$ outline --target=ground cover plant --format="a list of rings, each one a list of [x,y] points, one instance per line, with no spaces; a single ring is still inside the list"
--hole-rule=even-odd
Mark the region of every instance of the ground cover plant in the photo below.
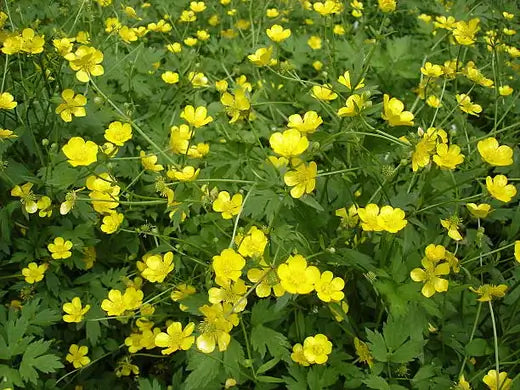
[[[520,173],[518,142],[520,134],[518,8],[515,1],[275,0],[150,1],[88,0],[1,0],[0,21],[0,389],[312,389],[520,389],[520,212],[517,189]]]

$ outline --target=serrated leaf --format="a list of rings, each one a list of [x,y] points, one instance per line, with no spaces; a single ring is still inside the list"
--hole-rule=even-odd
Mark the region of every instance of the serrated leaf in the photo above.
[[[263,359],[268,349],[271,355],[285,361],[289,361],[289,349],[290,345],[285,335],[262,325],[256,325],[251,332],[251,343],[254,350],[258,352]]]
[[[245,358],[244,352],[242,346],[234,339],[232,339],[226,350],[223,354],[224,369],[229,376],[236,378],[240,377],[241,372],[240,369],[240,362],[243,362]]]
[[[192,372],[186,377],[184,384],[184,390],[199,390],[204,388],[218,377],[222,367],[220,360],[222,353],[215,351],[210,354],[206,354],[196,351],[191,351],[188,355],[188,364],[187,369]]]
[[[22,358],[19,371],[22,378],[26,383],[28,381],[37,384],[38,375],[37,371],[44,373],[50,373],[54,372],[58,369],[63,367],[59,357],[53,354],[45,354],[48,350],[51,343],[50,341],[45,341],[39,340],[30,344],[25,351]]]
[[[264,299],[255,303],[252,309],[251,318],[251,324],[254,326],[263,324],[269,322],[274,321],[283,317],[285,313],[282,311],[278,311],[274,305],[271,305],[268,299]]]
[[[377,376],[373,375],[369,375],[367,379],[363,380],[363,384],[364,382],[370,389],[383,390],[390,390],[390,386],[389,385],[384,378]]]

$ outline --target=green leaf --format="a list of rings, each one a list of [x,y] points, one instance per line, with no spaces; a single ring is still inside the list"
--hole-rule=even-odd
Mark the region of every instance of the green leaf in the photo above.
[[[375,332],[367,329],[367,338],[369,342],[368,344],[371,352],[375,359],[381,362],[388,362],[388,357],[387,348],[382,334],[376,331]]]
[[[231,377],[238,378],[241,376],[240,363],[244,361],[245,357],[243,349],[241,345],[234,339],[232,339],[226,350],[223,353],[224,371]]]
[[[281,318],[286,314],[281,310],[276,310],[276,306],[271,305],[268,299],[264,299],[255,303],[252,309],[251,316],[251,323],[253,326],[258,325],[277,320]]]
[[[299,198],[301,202],[319,211],[324,211],[324,209],[321,205],[313,196],[307,195],[300,198]]]
[[[28,346],[23,355],[20,365],[20,369],[19,371],[21,376],[24,381],[29,381],[35,384],[37,383],[38,375],[37,371],[45,373],[50,373],[54,372],[59,368],[63,367],[59,357],[53,354],[45,354],[48,350],[51,343],[50,341],[46,341],[38,340]]]
[[[259,382],[270,383],[284,383],[284,380],[280,378],[269,376],[263,376],[261,375],[256,378]]]
[[[184,385],[184,390],[195,390],[206,389],[208,384],[210,384],[218,377],[222,367],[222,364],[220,360],[222,354],[216,350],[210,354],[205,354],[194,350],[188,352],[188,363],[187,370],[192,371],[186,378]]]
[[[260,366],[256,371],[257,374],[261,374],[269,370],[275,366],[281,360],[278,358],[273,358]]]
[[[99,321],[86,321],[86,336],[91,345],[95,346],[96,345],[101,334],[101,329]]]
[[[389,385],[384,378],[377,376],[373,375],[369,375],[363,382],[364,383],[371,389],[382,390],[390,390],[390,386]]]
[[[465,346],[465,351],[468,355],[473,356],[484,356],[493,353],[493,348],[490,347],[487,341],[487,340],[480,338],[475,338],[469,343]]]
[[[254,350],[258,352],[263,359],[268,349],[271,355],[285,361],[290,361],[290,356],[289,349],[290,345],[285,335],[262,325],[256,325],[251,332],[251,343]]]
[[[152,379],[140,378],[138,382],[139,384],[139,390],[162,390],[163,388],[155,377]]]

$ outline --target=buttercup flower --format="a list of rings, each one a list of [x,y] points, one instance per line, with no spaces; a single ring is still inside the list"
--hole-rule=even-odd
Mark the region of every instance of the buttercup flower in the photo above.
[[[438,263],[426,257],[424,257],[421,262],[424,269],[418,268],[413,269],[410,274],[413,281],[424,283],[421,292],[425,297],[429,298],[437,292],[444,292],[448,290],[448,281],[439,277],[447,274],[448,275],[450,271],[449,263],[445,262]]]
[[[173,353],[178,350],[189,350],[195,341],[195,337],[191,335],[195,327],[194,323],[189,323],[183,330],[181,322],[172,322],[167,328],[166,333],[162,332],[157,334],[154,341],[156,346],[162,348],[167,348],[160,351],[164,355],[168,355]]]
[[[87,102],[86,96],[79,94],[75,94],[72,89],[65,89],[61,94],[63,102],[56,108],[55,112],[66,122],[72,122],[72,116],[78,117],[82,117],[86,116],[86,112],[84,107]]]
[[[69,61],[69,65],[72,70],[76,72],[76,78],[81,82],[88,82],[91,76],[99,76],[104,74],[104,69],[102,65],[100,65],[103,60],[103,53],[95,48],[87,46],[80,46],[75,53],[69,53],[65,55],[65,59]]]
[[[79,346],[73,343],[69,348],[69,352],[66,356],[66,360],[73,365],[74,368],[80,368],[85,366],[90,363],[90,359],[87,355],[89,350],[87,346]]]
[[[308,337],[304,340],[303,347],[303,353],[307,361],[311,364],[324,364],[328,360],[328,356],[332,351],[332,344],[324,334],[318,334],[314,336]]]
[[[17,105],[18,104],[15,100],[14,102],[14,98],[10,93],[6,92],[2,92],[4,93],[0,93],[0,109],[10,110],[14,109]]]
[[[181,118],[185,119],[188,123],[196,128],[200,128],[213,121],[213,119],[211,116],[207,116],[207,111],[206,107],[202,106],[195,108],[191,105],[187,105],[184,109],[180,116]]]
[[[309,133],[314,133],[316,130],[323,122],[322,118],[314,111],[309,111],[304,114],[303,118],[298,114],[289,115],[287,127],[295,129],[304,134]]]
[[[277,270],[277,274],[280,279],[280,282],[283,288],[288,292],[292,294],[307,294],[313,291],[315,284],[320,278],[320,273],[317,267],[311,266],[307,266],[307,261],[303,256],[299,255],[289,256],[286,262],[280,265]]]
[[[312,161],[307,165],[304,163],[299,164],[295,169],[290,171],[286,172],[284,176],[284,180],[285,184],[291,187],[290,193],[292,197],[297,199],[306,194],[310,194],[314,190],[316,185],[317,167],[316,163]]]
[[[269,139],[269,142],[274,152],[279,155],[287,158],[299,156],[301,154],[308,148],[309,144],[307,137],[301,134],[298,130],[294,129],[290,129],[283,132],[284,133],[277,132],[271,135]]]
[[[40,265],[34,262],[30,262],[26,267],[22,269],[22,273],[27,283],[32,284],[42,281],[45,273],[48,268],[48,264],[44,263]]]
[[[90,309],[90,305],[86,304],[83,308],[81,301],[79,297],[74,297],[71,302],[68,302],[63,305],[63,310],[66,314],[63,315],[63,321],[70,323],[78,323],[82,321],[84,316]]]
[[[502,175],[497,175],[493,178],[487,175],[486,180],[486,187],[492,197],[503,202],[509,202],[516,195],[517,191],[515,186],[511,184],[508,184],[508,180],[506,176]]]
[[[218,195],[217,199],[215,199],[212,206],[214,211],[220,212],[224,219],[231,219],[234,215],[238,215],[241,209],[243,197],[241,193],[234,194],[232,198],[227,191],[221,191]]]
[[[291,34],[291,30],[289,29],[285,29],[281,26],[276,24],[270,28],[266,30],[267,35],[272,41],[277,42],[281,42],[287,39]]]
[[[73,137],[63,146],[62,150],[65,155],[68,159],[68,163],[73,167],[80,166],[87,166],[97,161],[98,145],[91,141],[86,141],[81,137]]]
[[[460,110],[467,113],[471,115],[478,116],[479,113],[482,112],[482,108],[480,105],[472,103],[471,99],[468,95],[464,94],[456,94],[456,99],[459,105]]]
[[[72,256],[72,252],[70,251],[73,247],[73,243],[69,240],[65,241],[63,237],[56,237],[53,242],[54,243],[49,243],[47,247],[53,259],[64,259],[68,258]]]
[[[461,151],[460,146],[452,144],[448,148],[448,145],[444,143],[439,143],[441,144],[437,144],[436,151],[438,153],[433,156],[433,162],[441,168],[452,170],[456,168],[460,164],[464,161],[464,155],[460,153]]]
[[[478,204],[478,205],[474,203],[469,203],[465,205],[467,208],[474,217],[479,218],[484,218],[488,215],[491,210],[491,206],[490,205],[486,203]]]
[[[115,121],[110,123],[104,134],[105,139],[115,145],[119,146],[123,146],[128,140],[132,139],[132,129],[130,123],[122,123],[119,121]]]
[[[315,289],[317,293],[319,299],[325,302],[339,302],[344,298],[344,294],[341,290],[343,289],[345,284],[343,279],[336,277],[329,271],[324,271],[321,275],[319,280],[315,282]]]
[[[387,121],[390,126],[413,126],[414,122],[413,123],[414,115],[408,111],[404,111],[404,105],[401,101],[396,98],[390,98],[390,96],[384,93],[383,111],[382,118]]]
[[[494,137],[490,137],[485,139],[478,142],[477,147],[479,153],[483,160],[490,164],[494,166],[508,166],[513,164],[513,149],[506,145],[499,145],[498,141]]]
[[[495,370],[489,370],[487,374],[483,378],[483,382],[487,385],[490,390],[510,390],[512,383],[512,379],[508,379],[508,374],[505,372],[498,372]]]
[[[483,302],[490,301],[495,298],[501,298],[505,296],[505,293],[509,286],[503,284],[497,285],[485,284],[475,289],[472,287],[469,289],[479,295],[478,301]]]
[[[233,249],[229,248],[223,250],[220,254],[213,257],[213,261],[212,265],[216,275],[216,280],[219,285],[225,284],[229,281],[237,281],[240,277],[243,269],[246,263],[245,259],[241,255],[236,253]]]

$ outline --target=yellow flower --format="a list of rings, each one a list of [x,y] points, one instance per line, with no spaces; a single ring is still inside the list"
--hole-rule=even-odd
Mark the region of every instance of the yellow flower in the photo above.
[[[403,210],[399,208],[394,208],[390,206],[386,205],[381,208],[378,216],[377,217],[377,224],[384,230],[391,233],[396,233],[401,230],[407,225],[407,221],[405,218],[405,214]],[[359,209],[358,212],[359,215]]]
[[[66,360],[73,365],[73,367],[77,369],[86,366],[90,363],[90,359],[87,355],[89,350],[87,346],[79,346],[73,343],[69,348],[69,352],[66,356]]]
[[[91,141],[86,141],[81,137],[72,137],[62,148],[63,153],[64,153],[68,160],[68,163],[74,167],[79,166],[87,166],[97,161],[98,145]]]
[[[379,225],[378,217],[380,212],[379,207],[375,204],[370,203],[363,208],[358,208],[357,213],[361,222],[361,226],[364,231],[380,231],[384,230],[383,227]]]
[[[175,84],[179,82],[179,75],[177,72],[167,71],[163,73],[162,72],[161,77],[162,79],[165,83],[170,84]]]
[[[354,94],[348,97],[346,101],[345,106],[341,108],[337,111],[337,115],[341,117],[350,117],[359,115],[362,111],[372,105],[371,101],[368,99],[368,95],[364,93],[360,95],[358,94]]]
[[[467,208],[474,217],[479,218],[484,218],[488,215],[491,210],[491,206],[490,205],[486,203],[478,204],[478,205],[474,203],[469,203],[465,205]]]
[[[191,335],[196,326],[190,322],[183,330],[181,322],[172,322],[167,328],[166,333],[162,332],[155,335],[155,341],[154,339],[155,346],[167,349],[162,349],[161,353],[164,355],[168,355],[173,353],[178,350],[189,350],[195,341],[195,337]]]
[[[192,166],[186,166],[181,170],[177,170],[173,168],[171,168],[167,171],[167,175],[170,179],[175,180],[181,181],[182,182],[186,182],[195,180],[198,176],[200,172],[200,168],[196,169]]]
[[[238,215],[241,209],[242,205],[243,196],[239,193],[233,195],[231,198],[230,195],[227,191],[220,191],[216,200],[212,203],[213,211],[220,212],[224,219],[231,219],[234,215]]]
[[[514,256],[516,261],[520,262],[520,240],[516,240],[514,244]]]
[[[228,83],[227,81],[222,79],[215,82],[215,86],[216,90],[222,93],[226,91],[228,87]]]
[[[174,154],[187,154],[188,150],[190,142],[189,142],[193,134],[188,125],[184,124],[178,126],[172,126],[170,129],[170,148]]]
[[[60,39],[54,39],[53,41],[53,45],[56,51],[57,51],[59,55],[64,56],[73,50],[73,39],[67,38],[62,38]]]
[[[193,22],[197,20],[197,18],[194,11],[190,10],[183,10],[179,19],[180,22],[189,23]]]
[[[133,287],[128,287],[123,295],[119,290],[113,289],[109,291],[108,298],[103,300],[101,304],[101,308],[106,311],[108,316],[119,316],[123,314],[126,310],[134,310],[138,308],[142,305],[142,300],[144,296],[143,292]]]
[[[307,41],[308,46],[312,49],[314,50],[318,50],[321,49],[322,45],[322,41],[320,37],[312,35]]]
[[[32,54],[37,54],[43,52],[43,47],[45,42],[44,40],[44,36],[40,36],[35,33],[35,31],[30,28],[25,28],[27,29],[22,30],[21,37],[22,42],[21,49],[24,52]]]
[[[123,221],[124,217],[124,215],[120,213],[114,212],[107,216],[103,217],[103,219],[101,227],[100,227],[103,232],[107,234],[112,234],[116,232]]]
[[[307,361],[311,364],[324,364],[328,360],[328,356],[332,351],[332,344],[325,335],[321,334],[316,334],[318,335],[308,337],[304,340],[303,347],[303,353]]]
[[[315,289],[317,293],[319,299],[324,302],[337,302],[341,301],[344,297],[344,293],[342,291],[345,285],[344,280],[338,277],[334,277],[333,273],[329,271],[324,271],[321,275],[319,280],[315,282]]]
[[[285,290],[281,284],[275,270],[267,265],[264,261],[261,261],[260,264],[263,268],[252,268],[247,272],[247,276],[250,281],[254,283],[259,283],[255,289],[256,295],[261,298],[264,298],[270,296],[272,291],[276,297],[280,297],[285,294]]]
[[[505,296],[505,293],[508,288],[508,286],[504,284],[496,285],[488,284],[484,284],[475,289],[472,287],[469,289],[479,295],[478,301],[483,302],[490,301],[495,298],[501,298]]]
[[[422,74],[428,77],[434,78],[439,77],[443,74],[443,71],[441,66],[436,64],[433,64],[429,62],[426,62],[423,67],[420,68]]]
[[[344,228],[353,228],[357,225],[359,221],[358,210],[355,205],[351,205],[348,210],[348,212],[346,208],[341,208],[335,211],[335,215],[341,218],[340,226]]]
[[[367,344],[356,337],[354,339],[354,345],[356,354],[359,358],[359,362],[360,361],[369,365],[369,367],[372,367],[373,363],[373,358],[372,354],[371,354]]]
[[[219,255],[213,256],[213,260],[212,265],[216,275],[217,284],[221,285],[226,283],[229,281],[237,281],[240,277],[243,269],[246,263],[245,259],[241,255],[237,253],[231,248],[227,248],[222,251]]]
[[[52,214],[52,205],[51,200],[50,198],[46,196],[42,196],[37,202],[37,206],[40,211],[39,212],[39,216],[43,218],[44,217],[50,217]]]
[[[6,129],[4,129],[0,128],[0,140],[9,139],[13,139],[18,137],[13,131]]]
[[[468,22],[462,21],[457,22],[453,31],[453,36],[459,45],[471,45],[476,41],[475,35],[480,29],[479,25],[480,21],[477,17]]]
[[[81,82],[88,82],[91,76],[99,76],[104,74],[104,69],[102,65],[100,65],[103,60],[103,53],[95,48],[81,45],[75,52],[66,54],[64,58],[68,61],[71,69],[76,72],[76,78]]]
[[[455,216],[447,219],[441,219],[440,221],[442,226],[448,230],[448,236],[453,239],[457,241],[458,241],[462,240],[462,236],[458,230],[460,219]]]
[[[283,288],[288,292],[292,294],[307,294],[313,291],[315,284],[320,278],[320,273],[317,267],[311,266],[307,266],[307,260],[301,255],[297,254],[288,258],[286,262],[280,265],[277,270],[277,274],[280,279],[280,282]]]
[[[118,31],[118,33],[122,41],[126,43],[130,43],[135,41],[139,38],[138,37],[135,30],[134,29],[127,26],[122,26]]]
[[[141,273],[142,277],[149,281],[153,283],[162,283],[168,274],[174,269],[173,258],[173,252],[167,252],[164,256],[160,254],[145,254],[142,259],[142,262],[137,262],[137,266]]]
[[[304,163],[299,164],[296,168],[285,173],[284,178],[285,184],[291,187],[290,193],[292,197],[297,199],[305,194],[309,194],[314,190],[316,185],[317,167],[316,163],[312,161],[307,165]]]
[[[159,164],[157,164],[158,158],[157,156],[153,154],[149,155],[148,156],[146,152],[140,150],[140,155],[141,163],[144,169],[147,170],[154,172],[158,172],[163,170],[164,169],[163,165]]]
[[[208,85],[208,78],[201,72],[189,72],[188,75],[188,79],[193,86],[194,88],[198,88],[203,87]]]
[[[284,29],[281,25],[275,24],[270,28],[265,31],[267,35],[272,41],[277,42],[281,42],[287,39],[291,34],[291,30],[289,29]]]
[[[64,259],[68,258],[72,256],[71,248],[73,247],[73,243],[69,240],[65,241],[63,237],[56,237],[53,242],[54,243],[49,243],[47,247],[53,259]]]
[[[439,277],[443,275],[448,275],[450,271],[449,263],[445,262],[440,263],[433,261],[427,257],[424,257],[421,262],[424,269],[418,268],[413,269],[410,274],[412,280],[424,283],[421,292],[424,296],[428,298],[432,296],[437,292],[444,292],[448,290],[448,281]]]
[[[338,81],[341,84],[345,86],[350,90],[356,90],[364,87],[365,86],[364,82],[364,78],[362,78],[354,88],[352,88],[350,76],[350,72],[348,71],[349,70],[345,71],[343,75],[339,76]]]
[[[414,122],[413,123],[414,115],[408,111],[404,111],[404,105],[401,101],[396,98],[390,98],[390,96],[384,93],[383,111],[382,118],[387,121],[390,126],[413,126]]]
[[[207,111],[206,107],[202,106],[195,108],[191,105],[187,105],[184,109],[180,116],[181,118],[185,119],[188,123],[196,128],[202,127],[213,121],[213,119],[211,116],[207,116]]]
[[[221,288],[213,287],[208,290],[208,299],[211,304],[228,303],[232,306],[232,311],[236,313],[244,310],[247,304],[247,299],[245,295],[247,291],[247,287],[245,283],[242,279],[239,279],[235,282],[228,280],[225,283],[219,284]]]
[[[508,96],[512,94],[514,90],[509,85],[499,86],[499,94],[502,96]]]
[[[312,89],[312,96],[318,100],[327,101],[335,100],[336,99],[338,95],[334,92],[332,90],[330,85],[325,85],[321,86],[313,86]]]
[[[48,268],[48,264],[44,263],[40,265],[34,262],[32,262],[27,265],[27,267],[22,269],[22,274],[24,277],[26,282],[32,284],[42,281],[45,273]]]
[[[246,95],[245,91],[243,89],[239,89],[235,91],[234,97],[231,93],[226,92],[222,95],[220,101],[226,107],[226,112],[231,118],[228,123],[233,123],[242,118],[247,118],[251,107],[250,102]]]
[[[109,124],[108,129],[105,130],[104,137],[106,140],[118,146],[123,146],[126,141],[132,139],[132,129],[130,123],[122,123],[119,121],[114,121]]]
[[[238,317],[236,313],[232,313],[230,304],[213,304],[213,306],[205,305],[199,308],[199,310],[204,316],[204,320],[199,326],[199,330],[200,334],[197,338],[196,343],[198,349],[204,353],[212,353],[218,344],[219,351],[225,351],[227,348],[231,340],[229,333],[234,326],[238,325],[239,321]]]
[[[270,8],[266,10],[266,16],[270,18],[274,18],[278,17],[280,13],[279,12],[276,8]]]
[[[287,127],[295,129],[304,134],[309,133],[313,133],[323,122],[322,118],[314,111],[309,111],[304,114],[303,118],[298,114],[289,115]]]
[[[263,255],[265,247],[267,244],[267,238],[263,231],[259,229],[255,226],[252,226],[244,237],[239,237],[237,236],[236,240],[238,247],[238,251],[242,256],[247,257],[260,257]]]
[[[87,101],[86,97],[81,94],[75,94],[72,89],[65,89],[61,94],[63,102],[55,110],[56,114],[59,114],[63,121],[68,122],[72,122],[72,116],[81,117],[86,116],[86,112],[84,106],[86,105]]]
[[[486,180],[486,187],[492,197],[503,202],[509,202],[516,195],[517,191],[514,185],[508,184],[508,180],[506,176],[502,175],[497,175],[493,178],[487,175]]]
[[[156,23],[150,23],[146,26],[149,31],[156,32],[166,33],[172,30],[172,27],[170,23],[167,23],[163,18]]]
[[[63,321],[70,323],[75,322],[73,323],[78,323],[82,321],[84,316],[90,309],[90,305],[86,304],[83,308],[81,301],[79,297],[74,297],[71,302],[66,302],[68,303],[63,304],[63,310],[66,314],[63,315]]]
[[[470,385],[469,382],[467,382],[464,376],[465,375],[461,375],[457,384],[454,388],[454,390],[472,390]]]
[[[336,0],[327,0],[324,2],[317,2],[313,4],[313,7],[316,12],[323,16],[327,16],[333,14],[341,12],[343,8],[342,4],[340,3]]]
[[[438,97],[434,95],[430,95],[426,100],[426,104],[431,107],[436,108],[442,107],[442,105],[441,101]]]
[[[342,25],[336,24],[335,26],[334,24],[333,33],[336,35],[344,35],[345,33],[345,29]]]
[[[472,103],[470,96],[469,96],[465,94],[457,94],[456,97],[459,107],[460,110],[467,113],[471,115],[478,116],[479,113],[482,112],[482,108],[480,105]]]
[[[196,293],[196,290],[194,286],[188,285],[184,283],[180,283],[182,284],[177,285],[175,291],[174,289],[170,295],[170,298],[175,302],[181,301],[186,298]],[[181,311],[183,305],[181,303]]]
[[[301,154],[308,148],[309,144],[307,137],[303,135],[297,130],[293,128],[285,131],[282,133],[278,132],[274,133],[270,136],[269,142],[271,147],[275,153],[281,156],[288,158],[299,156]]]
[[[490,390],[508,390],[511,388],[512,380],[508,378],[508,374],[505,372],[498,372],[495,370],[489,370],[487,374],[483,378],[483,382],[487,385]]]
[[[387,13],[394,12],[396,8],[397,5],[396,0],[378,0],[378,4],[379,8],[382,12]]]
[[[304,354],[303,347],[300,343],[298,343],[293,346],[293,350],[291,354],[291,359],[295,362],[303,366],[309,366],[310,364],[308,360],[306,358]]]
[[[182,46],[179,42],[175,42],[171,44],[169,44],[166,46],[167,50],[173,53],[180,53],[182,50]]]
[[[433,161],[441,168],[445,168],[451,170],[456,169],[457,165],[461,164],[464,160],[464,155],[460,153],[461,150],[459,146],[453,144],[448,147],[448,145],[444,143],[438,143],[436,149],[437,154],[433,155]]]
[[[193,37],[186,37],[183,42],[188,46],[190,47],[194,46],[198,43],[198,39],[197,39]],[[206,83],[203,84],[206,85]],[[194,85],[195,87],[195,84]]]
[[[247,55],[250,62],[257,66],[261,66],[274,65],[277,61],[271,58],[273,48],[271,47],[264,47],[257,49],[254,54]]]
[[[17,105],[18,104],[15,100],[14,102],[14,98],[10,93],[6,92],[2,92],[4,93],[0,93],[0,109],[4,109],[9,110],[14,109]]]
[[[11,190],[11,196],[18,197],[20,198],[20,201],[24,206],[25,211],[30,214],[37,212],[38,208],[34,193],[32,191],[33,183],[26,183],[21,186],[15,185]]]
[[[483,160],[490,164],[494,166],[508,166],[513,164],[513,149],[506,145],[499,145],[498,141],[494,137],[490,137],[485,139],[478,142],[477,148]]]

